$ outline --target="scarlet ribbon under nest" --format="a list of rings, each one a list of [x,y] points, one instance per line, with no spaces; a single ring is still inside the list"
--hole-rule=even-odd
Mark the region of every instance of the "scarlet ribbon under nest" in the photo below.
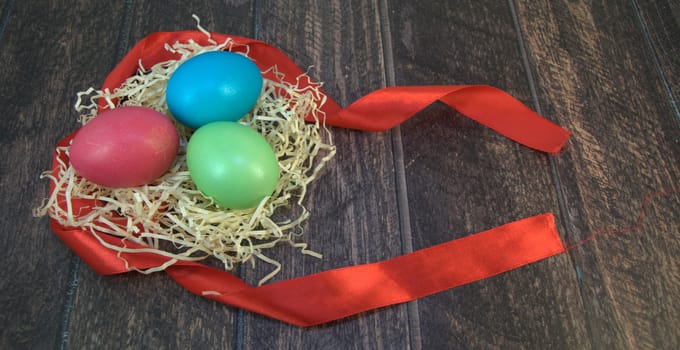
[[[230,273],[193,262],[181,261],[168,267],[165,272],[186,289],[199,295],[299,326],[312,326],[373,309],[413,300],[448,289],[496,275],[563,252],[565,249],[555,227],[553,214],[546,213],[510,223],[479,233],[376,263],[346,267],[256,287],[252,287]],[[475,85],[417,86],[383,88],[369,94],[343,109],[330,98],[320,110],[326,113],[326,125],[369,131],[385,131],[398,125],[435,101],[441,101],[466,116],[525,146],[547,153],[557,153],[568,140],[570,133],[537,114],[508,94],[494,87]],[[81,229],[62,226],[52,218],[51,225],[54,232],[77,254],[99,274],[115,274],[129,272],[123,257],[129,265],[142,269],[163,265],[169,258],[149,253],[118,253],[105,247],[90,233]],[[102,88],[112,90],[118,87],[139,68],[139,62],[145,67],[178,57],[164,48],[166,43],[194,41],[202,45],[211,44],[204,33],[195,31],[153,33],[137,43],[107,77]],[[263,71],[275,65],[285,81],[293,83],[304,73],[290,58],[269,44],[248,38],[212,33],[211,38],[219,43],[231,38],[234,51],[246,51]],[[102,233],[99,237],[112,245],[142,248],[136,244]],[[67,156],[55,154],[54,163],[56,167],[58,157],[67,162]],[[70,136],[59,142],[61,146],[68,145]],[[301,87],[312,83],[301,81]],[[101,101],[101,107],[106,108],[105,102]]]

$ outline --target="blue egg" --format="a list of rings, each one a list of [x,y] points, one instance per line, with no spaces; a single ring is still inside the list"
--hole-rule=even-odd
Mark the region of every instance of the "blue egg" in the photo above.
[[[214,121],[237,121],[247,114],[255,105],[260,95],[263,81],[261,72],[252,60],[242,55],[224,51],[215,51],[198,55],[186,61],[179,66],[168,81],[166,92],[166,101],[171,114],[181,123],[194,129]]]

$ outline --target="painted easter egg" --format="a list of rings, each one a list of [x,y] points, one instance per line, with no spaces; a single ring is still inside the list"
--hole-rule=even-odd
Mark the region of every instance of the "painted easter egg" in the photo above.
[[[210,123],[203,126],[195,131],[191,137],[187,147],[187,164],[192,179],[200,191],[224,208],[235,209],[245,209],[257,206],[263,198],[272,194],[276,187],[279,175],[279,167],[275,153],[264,137],[254,130],[238,123],[222,121]]]
[[[253,61],[243,55],[224,51],[215,51],[201,54],[187,60],[178,67],[169,79],[166,90],[166,101],[171,114],[182,124],[195,129],[210,122],[219,121],[237,121],[247,114],[255,105],[260,95],[263,82],[262,74]]]
[[[159,112],[143,107],[119,107],[104,112],[82,127],[77,133],[70,147],[70,161],[78,173],[92,182],[102,186],[118,188],[138,186],[148,183],[164,174],[174,162],[178,149],[178,132],[169,118]]]

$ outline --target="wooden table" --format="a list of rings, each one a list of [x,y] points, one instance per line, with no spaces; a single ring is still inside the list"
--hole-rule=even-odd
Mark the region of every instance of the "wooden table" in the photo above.
[[[24,1],[0,0],[1,150],[1,257],[0,349],[155,349],[382,348],[677,349],[680,343],[680,156],[680,3],[671,0],[555,1],[338,1],[277,0],[237,1]],[[325,258],[318,261],[284,245],[270,253],[285,265],[277,281],[343,266],[379,261],[543,212],[554,211],[564,244],[595,238],[565,254],[407,304],[377,310],[318,327],[299,328],[192,295],[163,274],[98,276],[51,233],[47,218],[34,218],[31,212],[47,194],[49,183],[38,175],[49,167],[53,144],[79,126],[73,106],[76,92],[97,85],[134,43],[151,32],[195,29],[194,12],[211,31],[257,38],[279,47],[303,67],[314,66],[310,75],[323,82],[328,93],[344,106],[375,89],[396,85],[445,84],[489,84],[505,90],[539,112],[574,133],[565,152],[552,157],[523,147],[437,103],[390,132],[376,133],[331,129],[339,154],[311,189],[307,204],[313,215],[305,226],[305,240]],[[235,272],[252,284],[270,269],[259,263],[255,269],[246,266]]]

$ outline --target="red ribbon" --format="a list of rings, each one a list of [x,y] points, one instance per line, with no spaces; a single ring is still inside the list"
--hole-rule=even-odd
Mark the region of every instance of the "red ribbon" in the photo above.
[[[541,117],[510,95],[496,88],[482,85],[452,85],[448,86],[418,86],[382,88],[363,97],[344,109],[330,98],[320,109],[327,114],[326,125],[369,131],[384,131],[393,128],[436,101],[443,102],[468,117],[523,145],[543,152],[554,153],[558,152],[568,140],[570,132]],[[180,57],[164,49],[164,45],[192,40],[202,45],[210,45],[208,37],[204,33],[193,31],[181,32],[161,32],[151,34],[135,45],[131,50],[113,70],[105,80],[102,89],[114,89],[118,87],[138,69],[140,62],[146,69],[157,63]],[[299,83],[301,89],[314,83],[304,79],[298,81],[297,78],[304,73],[288,56],[269,44],[252,39],[213,33],[211,39],[219,43],[231,38],[233,51],[242,52],[248,51],[249,55],[263,72],[275,65],[280,73],[284,73],[283,78],[270,73],[265,77],[272,80],[281,80],[293,84]],[[106,108],[105,102],[100,100],[100,106]]]
[[[554,225],[554,215],[547,213],[517,221],[479,233],[380,262],[337,269],[253,288],[230,273],[192,262],[179,261],[164,271],[189,291],[215,300],[300,326],[309,326],[331,321],[372,309],[409,301],[505,272],[566,251]],[[558,152],[566,142],[570,133],[540,116],[503,91],[489,86],[422,86],[385,88],[368,94],[343,110],[330,98],[322,108],[328,117],[326,124],[361,130],[380,131],[392,128],[435,101],[443,102],[467,116],[526,146],[548,153]],[[93,233],[82,229],[65,227],[52,219],[51,228],[67,245],[99,274],[114,274],[128,272],[127,264],[142,269],[163,265],[170,258],[150,253],[118,253],[102,245],[97,237],[109,244],[137,249],[143,246],[103,233]],[[136,72],[140,62],[145,67],[178,57],[164,49],[165,44],[193,40],[202,45],[209,45],[208,38],[200,31],[154,33],[137,43],[105,80],[102,89],[115,89]],[[212,39],[220,43],[231,37],[234,51],[247,51],[263,71],[275,65],[284,78],[271,74],[266,78],[283,80],[303,87],[313,83],[303,80],[297,82],[297,77],[304,73],[290,58],[269,44],[251,39],[212,33]],[[93,205],[92,201],[74,200],[75,208]],[[58,157],[68,163],[66,154],[55,154],[53,165],[56,170]],[[60,141],[60,146],[68,145],[73,134]]]

